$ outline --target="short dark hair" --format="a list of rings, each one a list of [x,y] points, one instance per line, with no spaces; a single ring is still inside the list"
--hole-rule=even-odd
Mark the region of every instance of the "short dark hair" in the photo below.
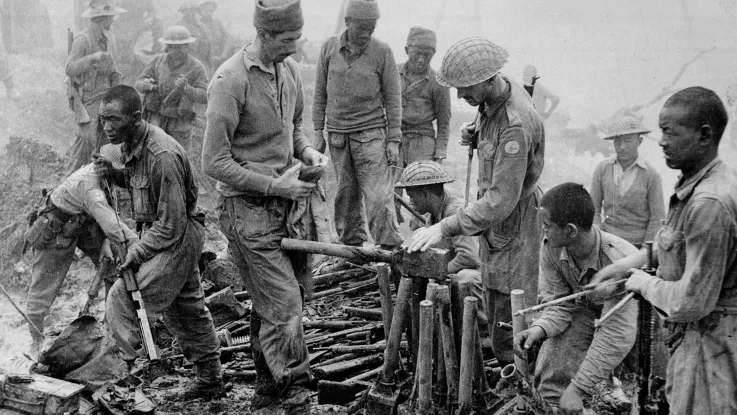
[[[713,132],[716,142],[718,144],[728,123],[728,117],[726,109],[722,101],[714,91],[701,87],[690,87],[679,91],[674,94],[665,102],[664,107],[678,107],[686,109],[688,113],[687,119],[683,120],[684,125],[697,129],[705,125],[709,125]]]
[[[104,96],[102,100],[103,104],[108,104],[114,101],[117,101],[121,103],[121,109],[125,115],[131,115],[142,110],[142,106],[140,97],[137,91],[133,87],[126,85],[117,85],[110,89]]]
[[[561,227],[565,227],[568,223],[573,224],[585,231],[590,230],[593,224],[595,214],[595,210],[592,198],[583,185],[577,183],[567,182],[554,187],[544,194],[541,203],[541,207],[546,209],[549,213],[552,222]]]

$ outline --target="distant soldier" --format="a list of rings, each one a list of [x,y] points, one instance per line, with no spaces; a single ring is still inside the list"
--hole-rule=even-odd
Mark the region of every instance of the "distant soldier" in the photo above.
[[[642,135],[650,133],[636,116],[614,116],[603,121],[599,127],[604,139],[612,140],[616,155],[603,161],[597,166],[592,178],[591,195],[596,209],[595,222],[602,230],[623,238],[639,248],[646,241],[652,241],[665,216],[665,212],[661,177],[654,167],[638,154],[638,148],[642,141]]]
[[[13,74],[10,72],[5,51],[4,45],[0,42],[0,79],[4,83],[6,91],[6,96],[11,99],[15,100],[20,98],[20,94],[15,87],[13,79]]]
[[[201,25],[205,32],[211,46],[209,66],[213,71],[232,55],[233,40],[221,21],[213,16],[214,13],[217,8],[217,3],[213,0],[200,1],[198,11],[200,18]]]
[[[446,158],[451,112],[449,89],[437,83],[435,71],[430,67],[430,62],[436,51],[437,40],[435,32],[421,27],[414,27],[410,29],[405,48],[409,60],[399,65],[399,70],[402,92],[402,143],[400,149],[400,165],[405,166],[418,160],[432,160],[440,163]],[[437,134],[433,122],[437,123]]]
[[[150,123],[159,127],[178,141],[191,156],[191,132],[196,114],[194,110],[195,103],[207,104],[207,78],[205,66],[189,53],[189,45],[196,41],[185,27],[173,26],[166,30],[159,42],[165,45],[165,52],[156,56],[145,68],[135,83],[136,90],[144,96],[144,119]]]
[[[161,46],[157,39],[162,36],[163,28],[161,21],[157,16],[152,0],[117,0],[117,5],[127,10],[127,12],[119,17],[115,22],[113,28],[116,44],[117,62],[121,70],[125,74],[127,80],[129,75],[134,79],[137,73],[131,73],[133,63],[135,59],[135,52],[134,48],[141,35],[146,32],[150,32],[153,43],[152,52],[157,53],[161,51]]]
[[[528,65],[524,68],[523,75],[524,88],[532,98],[535,107],[540,116],[543,120],[547,119],[558,106],[560,99],[542,84],[538,82],[539,77],[536,67],[532,65]]]
[[[211,59],[213,55],[212,51],[213,47],[211,39],[209,37],[204,25],[198,20],[199,4],[197,0],[186,0],[179,9],[182,15],[182,19],[176,24],[186,28],[195,39],[191,46],[192,54],[206,67],[208,75],[212,74]]]
[[[110,50],[108,34],[115,17],[126,11],[113,5],[109,0],[92,0],[89,8],[80,15],[91,20],[91,26],[80,33],[74,38],[66,63],[65,71],[68,78],[68,95],[71,108],[74,112],[79,129],[76,140],[70,149],[69,171],[75,171],[90,161],[91,154],[110,141],[102,134],[98,132],[98,115],[101,98],[114,86],[122,82],[122,75],[118,70]]]

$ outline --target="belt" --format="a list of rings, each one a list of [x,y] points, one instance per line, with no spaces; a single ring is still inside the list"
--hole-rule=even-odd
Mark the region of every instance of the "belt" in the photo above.
[[[282,204],[286,205],[289,201],[287,199],[277,196],[246,195],[235,196],[245,201],[249,204],[259,206],[264,206],[276,204]]]
[[[72,214],[66,212],[54,205],[50,197],[47,198],[46,208],[42,210],[41,214],[50,214],[52,215],[62,222],[67,222],[78,215]]]

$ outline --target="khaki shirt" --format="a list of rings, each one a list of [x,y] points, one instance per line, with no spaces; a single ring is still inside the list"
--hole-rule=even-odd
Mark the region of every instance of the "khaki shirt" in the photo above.
[[[122,81],[122,75],[118,70],[114,60],[108,60],[102,63],[93,64],[89,56],[99,51],[106,52],[112,47],[111,41],[100,27],[94,25],[75,36],[74,40],[66,62],[65,71],[67,76],[72,82],[80,87],[80,96],[84,104],[88,104],[96,100],[101,99],[104,94]]]
[[[190,120],[195,119],[194,103],[206,104],[207,73],[204,65],[193,56],[188,56],[184,62],[176,67],[171,67],[167,58],[168,54],[164,53],[156,56],[152,61],[148,63],[134,84],[139,93],[145,94],[144,101],[144,106],[146,110],[173,118],[182,118]],[[182,75],[186,76],[188,88],[175,99],[170,99],[169,102],[164,102],[167,96],[176,89],[175,82]],[[158,86],[158,91],[148,91],[145,85],[145,79],[154,79]]]

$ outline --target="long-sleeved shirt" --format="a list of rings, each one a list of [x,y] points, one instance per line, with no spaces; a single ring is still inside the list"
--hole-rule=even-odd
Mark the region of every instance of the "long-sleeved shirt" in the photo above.
[[[415,134],[435,138],[435,158],[446,158],[447,150],[451,115],[450,91],[437,82],[434,70],[429,67],[425,75],[413,82],[406,73],[406,63],[399,64],[399,70],[402,92],[402,124],[401,129],[403,134]],[[433,124],[434,120],[437,124],[437,136]]]
[[[109,51],[110,41],[100,26],[92,25],[75,37],[65,65],[65,73],[74,85],[80,86],[80,97],[85,105],[101,98],[110,89],[122,81],[122,75],[118,70],[111,56],[102,62],[94,63],[90,56],[99,51],[104,52]]]
[[[271,185],[274,179],[282,175],[310,144],[302,131],[302,116],[304,106],[302,80],[297,63],[291,58],[268,67],[256,56],[248,51],[247,46],[223,63],[214,76],[208,89],[207,123],[204,140],[202,159],[203,171],[220,182],[218,187],[223,196],[251,195],[256,196],[271,195]]]
[[[634,246],[623,239],[600,230],[595,225],[592,229],[597,240],[588,258],[578,265],[565,247],[553,248],[545,240],[540,251],[540,282],[539,291],[543,301],[547,302],[579,291],[590,282],[592,276],[599,270],[617,260],[638,252]],[[612,315],[609,320],[594,333],[593,340],[583,361],[571,383],[586,391],[591,392],[596,384],[605,379],[623,360],[634,344],[636,338],[638,305],[636,301],[629,301],[624,307]],[[565,331],[574,318],[585,318],[584,314],[574,312],[579,307],[589,308],[595,315],[600,316],[616,305],[625,294],[621,290],[598,304],[587,298],[567,302],[546,308],[533,324],[542,328],[550,338]]]
[[[52,191],[50,198],[54,206],[66,213],[75,215],[85,213],[92,217],[98,224],[109,239],[120,244],[134,242],[139,237],[123,223],[109,203],[103,190],[100,186],[100,177],[95,173],[93,164],[88,164],[74,172]]]
[[[188,55],[186,60],[173,68],[167,53],[157,55],[148,63],[134,85],[138,92],[145,95],[144,104],[146,110],[158,113],[165,116],[175,118],[184,118],[192,120],[195,118],[194,103],[207,104],[207,73],[204,65],[193,56]],[[183,74],[187,79],[188,87],[174,99],[164,102],[166,97],[176,89],[175,81]],[[158,87],[158,91],[149,91],[146,85],[146,79],[154,79]]]
[[[695,175],[687,179],[681,178],[675,188],[675,194],[671,196],[666,224],[658,233],[656,237],[659,264],[657,278],[652,278],[642,293],[645,298],[667,314],[666,321],[685,323],[697,321],[714,312],[737,313],[737,174],[719,159],[715,159]]]
[[[198,191],[192,167],[187,154],[175,140],[157,127],[142,121],[132,142],[123,144],[121,148],[124,158],[123,184],[130,193],[132,201],[133,218],[143,229],[141,239],[128,248],[128,253],[133,255],[137,262],[141,263],[164,251],[176,250],[185,235],[189,220],[198,216],[200,212],[197,206]]]
[[[624,173],[615,156],[601,162],[596,168],[592,178],[591,193],[595,208],[595,224],[600,225],[604,231],[612,233],[636,245],[641,245],[646,241],[652,241],[656,233],[662,225],[662,221],[665,216],[661,177],[652,165],[639,157]],[[623,194],[623,188],[627,189]]]
[[[189,46],[192,53],[207,69],[209,74],[211,70],[210,66],[212,55],[212,49],[211,42],[203,25],[195,18],[184,17],[176,24],[187,28],[191,35],[198,39]]]
[[[433,247],[444,249],[448,249],[451,254],[451,259],[448,265],[448,269],[449,273],[454,274],[464,269],[478,269],[480,265],[478,236],[471,236],[460,235],[452,237],[446,237]],[[444,218],[449,217],[455,214],[464,207],[464,201],[445,193],[442,204],[438,207],[438,211],[430,215],[430,224],[435,224]],[[410,227],[413,231],[423,226],[417,219],[413,219],[410,223]]]
[[[387,128],[387,141],[392,142],[401,142],[401,129],[402,113],[400,80],[393,53],[389,45],[372,37],[368,44],[361,50],[351,54],[347,42],[346,31],[329,39],[323,44],[317,65],[313,110],[313,121],[315,130],[322,131],[327,123],[327,132],[351,133],[376,128]]]

